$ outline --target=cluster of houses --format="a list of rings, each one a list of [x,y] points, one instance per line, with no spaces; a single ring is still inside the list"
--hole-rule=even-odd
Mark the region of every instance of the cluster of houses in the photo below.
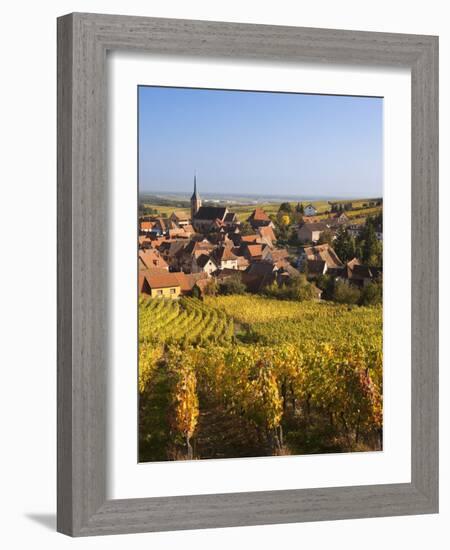
[[[294,258],[297,268],[292,265],[287,248],[278,247],[273,222],[262,208],[255,208],[247,220],[253,232],[244,235],[241,231],[241,225],[236,214],[221,206],[202,206],[195,179],[190,211],[173,211],[169,217],[144,217],[140,219],[139,236],[139,291],[154,297],[177,298],[181,295],[197,294],[201,296],[213,278],[220,283],[237,276],[249,292],[258,292],[275,281],[280,285],[304,271],[312,278],[322,274],[329,273],[361,285],[378,275],[369,272],[355,260],[344,265],[330,245],[314,245],[320,239],[323,223],[314,221],[314,206],[306,207],[303,225],[298,230],[299,239],[312,245],[303,247],[300,257]],[[342,213],[326,221],[331,225],[345,223],[346,215]]]
[[[328,274],[336,279],[347,282],[359,287],[363,287],[372,282],[379,280],[382,275],[381,268],[363,265],[356,257],[345,263],[341,261],[334,250],[330,245],[326,244],[311,245],[303,248],[298,260],[298,264],[302,271],[306,273],[308,278],[313,280],[322,275]]]
[[[303,216],[303,222],[298,228],[297,234],[300,243],[318,243],[322,235],[326,231],[330,231],[333,235],[339,227],[344,225],[351,236],[358,237],[362,228],[362,224],[351,223],[347,215],[344,212],[327,215],[329,216],[325,218],[316,216]],[[376,232],[378,240],[382,241],[382,231],[380,227]]]
[[[340,212],[330,213],[327,217],[319,216],[316,209],[312,204],[305,207],[303,219],[297,230],[298,239],[300,243],[318,243],[324,231],[330,231],[333,235],[340,226],[345,226],[350,235],[354,237],[358,237],[362,228],[362,224],[352,223],[346,213],[342,211]],[[378,240],[382,241],[382,231],[379,227],[376,233]]]

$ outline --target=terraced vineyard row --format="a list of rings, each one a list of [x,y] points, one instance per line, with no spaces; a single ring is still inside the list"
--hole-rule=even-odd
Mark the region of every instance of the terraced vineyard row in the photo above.
[[[277,345],[285,342],[294,343],[301,346],[310,341],[316,344],[323,342],[333,343],[336,347],[346,347],[349,342],[359,342],[364,348],[373,347],[381,348],[382,330],[382,310],[381,306],[371,307],[360,307],[329,303],[282,301],[256,296],[241,295],[243,296],[229,296],[207,297],[205,303],[207,307],[216,308],[247,328],[253,335],[255,340],[266,345]]]
[[[213,458],[225,456],[252,456],[380,449],[382,424],[382,309],[378,307],[350,307],[338,304],[285,301],[246,295],[207,297],[204,301],[193,298],[182,298],[178,301],[144,298],[140,302],[140,345],[139,386],[141,398],[141,461],[188,458]],[[155,410],[160,423],[154,424]]]
[[[208,307],[198,300],[191,298],[183,298],[179,301],[141,297],[139,307],[139,338],[140,344],[148,344],[152,343],[169,344],[180,342],[187,344],[196,344],[201,345],[210,342],[219,342],[226,343],[232,340],[234,333],[234,324],[232,319],[216,308]]]

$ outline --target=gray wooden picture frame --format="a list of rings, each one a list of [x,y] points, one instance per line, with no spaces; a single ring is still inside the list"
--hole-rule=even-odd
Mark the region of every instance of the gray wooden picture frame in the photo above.
[[[58,18],[58,430],[57,531],[74,536],[206,528],[431,513],[438,512],[438,37],[426,36],[120,16],[75,13]],[[106,147],[106,53],[110,50],[131,50],[148,53],[342,64],[386,65],[410,68],[412,76],[412,366],[412,478],[411,483],[119,500],[107,500],[106,441],[106,392],[108,356],[108,269],[108,189]]]

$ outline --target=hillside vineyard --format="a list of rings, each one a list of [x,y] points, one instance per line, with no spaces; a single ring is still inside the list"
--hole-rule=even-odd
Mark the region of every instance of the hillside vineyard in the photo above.
[[[139,362],[140,428],[139,461],[145,461],[257,456],[375,450],[382,449],[382,306],[361,307],[321,301],[282,301],[266,297],[244,295],[208,296],[203,300],[185,296],[177,300],[150,297],[140,294]]]

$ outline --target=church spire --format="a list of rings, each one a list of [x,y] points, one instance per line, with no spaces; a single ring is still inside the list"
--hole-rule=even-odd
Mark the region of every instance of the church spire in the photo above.
[[[200,199],[200,197],[197,191],[196,182],[196,173],[194,173],[194,190],[193,194],[191,198],[191,201],[195,200],[199,201]]]
[[[196,180],[196,173],[194,173],[194,190],[193,195],[192,195],[190,200],[191,204],[191,218],[194,219],[195,215],[198,211],[201,206],[202,202],[200,197],[197,191]]]

